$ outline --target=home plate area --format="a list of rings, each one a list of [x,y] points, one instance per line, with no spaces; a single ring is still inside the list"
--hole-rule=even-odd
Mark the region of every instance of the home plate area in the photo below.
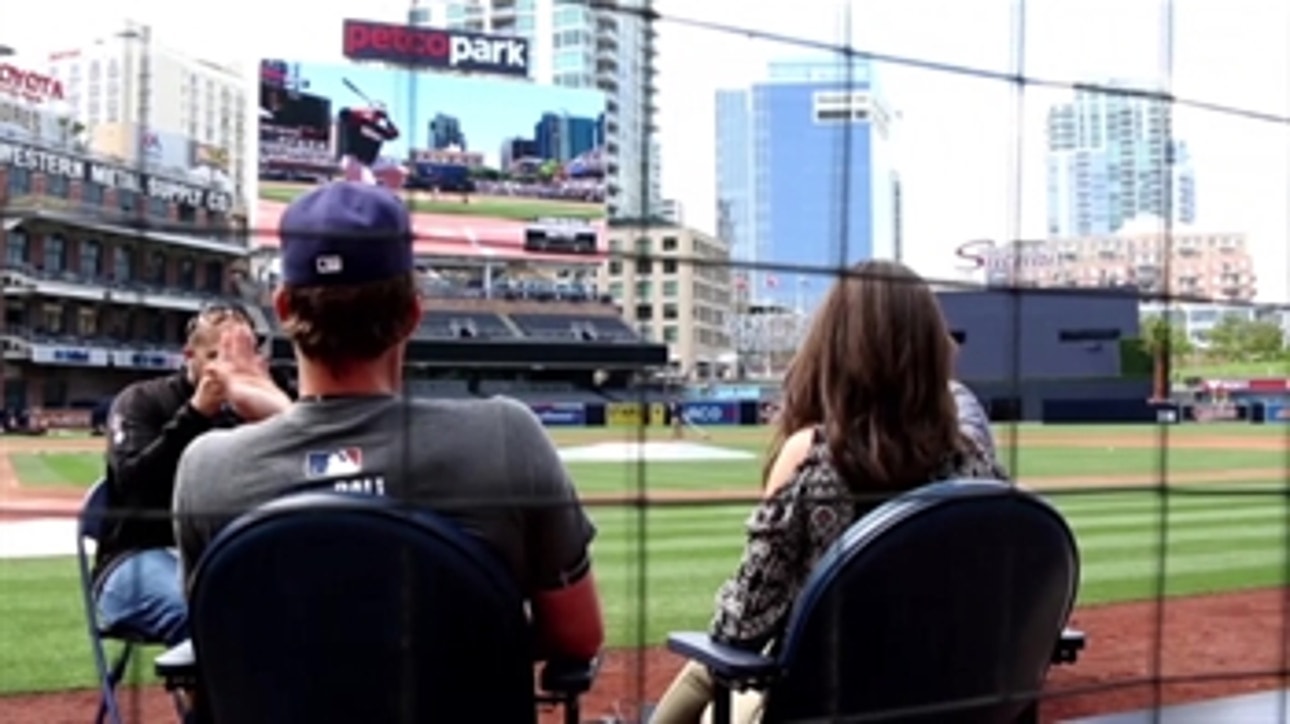
[[[607,442],[586,446],[562,448],[559,455],[566,462],[631,462],[635,461],[658,462],[688,462],[746,460],[755,457],[749,452],[696,443],[678,442],[632,442]]]

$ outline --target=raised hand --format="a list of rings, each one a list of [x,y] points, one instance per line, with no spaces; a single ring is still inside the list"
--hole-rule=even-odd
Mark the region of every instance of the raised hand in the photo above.
[[[248,421],[260,420],[278,413],[290,405],[290,398],[277,387],[269,374],[267,361],[258,352],[254,336],[250,329],[242,325],[230,325],[221,335],[218,358],[210,365],[210,372],[221,385],[227,402],[238,415]]]

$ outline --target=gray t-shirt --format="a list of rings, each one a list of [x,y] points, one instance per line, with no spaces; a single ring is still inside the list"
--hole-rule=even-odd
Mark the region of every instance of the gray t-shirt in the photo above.
[[[176,534],[186,578],[213,537],[242,513],[297,489],[344,490],[389,496],[416,503],[453,520],[491,546],[509,566],[525,594],[558,587],[584,571],[595,530],[578,501],[575,489],[552,443],[535,415],[521,403],[503,397],[472,401],[417,400],[389,397],[355,397],[299,402],[280,415],[258,423],[203,435],[186,449],[178,466],[174,501]]]

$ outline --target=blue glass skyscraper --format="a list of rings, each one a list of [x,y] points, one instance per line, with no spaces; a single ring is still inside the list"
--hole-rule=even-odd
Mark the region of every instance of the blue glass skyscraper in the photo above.
[[[741,90],[721,90],[716,95],[716,146],[717,218],[719,235],[730,242],[736,259],[757,263],[832,270],[872,258],[891,258],[896,254],[898,189],[889,136],[892,120],[871,65],[854,60],[849,76],[842,60],[773,62],[766,81]],[[753,298],[811,307],[832,281],[830,277],[790,269],[753,273],[748,281]]]

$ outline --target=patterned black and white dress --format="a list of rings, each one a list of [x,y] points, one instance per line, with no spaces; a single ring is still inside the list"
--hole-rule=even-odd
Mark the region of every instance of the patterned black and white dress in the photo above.
[[[716,640],[744,648],[760,650],[777,637],[812,568],[826,550],[853,523],[885,500],[860,500],[833,468],[823,435],[818,430],[807,456],[791,480],[759,504],[747,521],[747,541],[743,557],[735,574],[718,591],[711,633]],[[961,430],[972,442],[971,453],[948,455],[940,470],[927,483],[958,478],[1006,479],[1007,474],[996,461],[987,421],[971,413],[965,414],[961,404]]]

